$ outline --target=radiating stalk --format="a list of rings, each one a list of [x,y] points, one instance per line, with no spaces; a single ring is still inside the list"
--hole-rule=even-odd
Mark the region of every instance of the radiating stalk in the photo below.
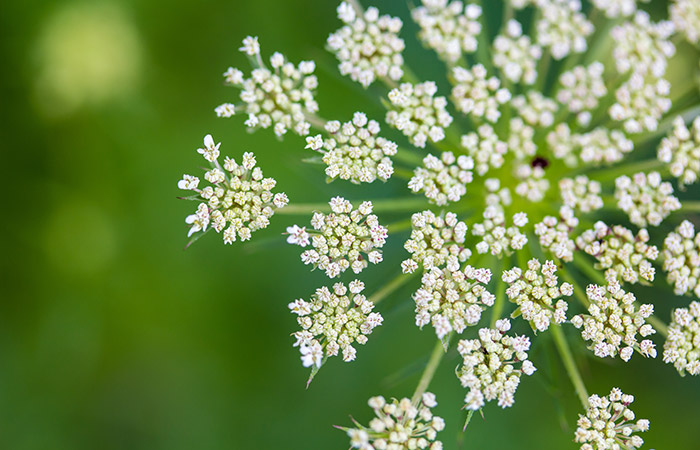
[[[580,373],[573,358],[572,354],[560,325],[553,324],[550,328],[556,345],[567,373],[584,408],[588,408],[588,394]]]
[[[445,353],[446,353],[443,346],[443,342],[441,340],[437,340],[427,365],[426,366],[414,393],[412,397],[412,402],[415,406],[419,402],[423,394],[428,387],[434,375],[437,368]],[[451,335],[447,337],[449,341]]]
[[[414,277],[418,272],[414,272],[413,274],[405,274],[401,273],[388,283],[369,297],[368,299],[376,305],[378,303],[390,295],[401,287]]]

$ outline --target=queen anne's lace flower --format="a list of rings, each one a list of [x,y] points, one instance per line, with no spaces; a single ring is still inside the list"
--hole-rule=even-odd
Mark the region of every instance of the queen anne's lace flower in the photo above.
[[[615,42],[613,49],[613,56],[619,73],[625,73],[632,70],[638,73],[648,73],[657,78],[663,76],[666,70],[667,61],[675,52],[675,46],[668,40],[674,30],[673,23],[665,21],[657,23],[651,23],[648,13],[638,10],[633,21],[629,21],[617,26],[610,32]]]
[[[441,269],[434,267],[423,274],[421,288],[417,290],[413,297],[416,305],[416,325],[421,328],[426,324],[431,323],[439,339],[443,339],[453,330],[458,333],[462,333],[466,327],[476,325],[481,318],[482,311],[494,304],[495,296],[486,290],[485,285],[489,283],[491,278],[491,271],[487,269],[477,269],[469,265],[460,270],[460,263],[457,257],[449,255],[445,268]]]
[[[594,266],[598,269],[612,269],[623,280],[629,283],[637,283],[641,280],[650,282],[654,280],[655,270],[651,262],[657,259],[659,252],[656,246],[648,245],[649,235],[646,229],[641,229],[636,236],[627,228],[617,225],[611,228],[601,221],[594,223],[594,229],[586,230],[582,235],[576,238],[577,248],[596,258],[598,263]]]
[[[538,5],[542,15],[537,24],[537,35],[538,43],[544,47],[548,47],[554,59],[560,60],[571,53],[581,53],[587,50],[586,37],[593,33],[594,27],[581,12],[581,2],[577,0],[540,0]]]
[[[606,271],[607,286],[589,285],[586,291],[587,296],[591,302],[588,308],[589,314],[579,314],[571,319],[572,324],[578,328],[583,327],[582,337],[590,343],[588,348],[601,358],[619,356],[623,361],[628,362],[635,350],[646,357],[656,357],[657,352],[655,346],[651,340],[647,339],[637,342],[636,334],[646,337],[656,332],[645,320],[653,314],[653,304],[642,304],[637,311],[635,307],[635,296],[630,292],[626,292],[622,289],[614,271]]]
[[[204,147],[197,150],[210,164],[212,168],[205,173],[205,179],[212,185],[199,189],[199,178],[186,174],[178,183],[178,188],[192,191],[196,194],[191,199],[201,202],[196,213],[186,217],[186,223],[191,225],[188,236],[201,231],[206,231],[209,225],[218,233],[223,232],[223,239],[226,244],[232,244],[238,237],[242,241],[250,240],[252,232],[266,228],[275,211],[287,205],[288,199],[284,193],[274,194],[270,191],[276,187],[276,181],[271,178],[263,178],[262,170],[256,166],[256,160],[253,153],[244,153],[241,166],[227,156],[222,167],[218,161],[220,143],[215,144],[211,134],[204,137]]]
[[[663,356],[664,362],[673,364],[681,375],[685,375],[686,372],[692,375],[700,375],[700,302],[694,301],[690,303],[689,308],[678,308],[673,311],[673,320],[668,329],[668,337],[664,345],[664,351]]]
[[[387,78],[397,81],[403,77],[403,60],[402,53],[405,47],[404,41],[398,36],[403,24],[401,19],[380,14],[376,7],[369,7],[362,15],[358,12],[348,3],[342,2],[337,10],[338,16],[345,24],[342,28],[330,35],[327,42],[329,47],[340,61],[339,68],[340,74],[349,75],[352,80],[358,82],[367,87],[374,82],[376,78]]]
[[[511,103],[512,107],[516,109],[522,118],[529,124],[533,126],[548,128],[554,123],[554,115],[558,108],[556,102],[550,99],[545,97],[539,92],[532,90],[525,95],[521,95],[514,98]]]
[[[435,97],[437,90],[436,84],[432,80],[414,85],[405,82],[398,88],[392,89],[389,94],[389,98],[392,108],[387,114],[386,121],[410,139],[411,143],[418,147],[424,148],[429,138],[434,143],[442,141],[445,137],[444,129],[452,123],[453,119],[446,109],[447,102],[446,98],[441,96]]]
[[[535,129],[530,126],[525,124],[524,120],[520,117],[515,117],[510,120],[509,127],[509,136],[507,142],[508,152],[513,155],[516,159],[521,160],[534,156],[537,151],[537,146],[534,141]]]
[[[504,156],[508,149],[508,144],[500,140],[498,136],[490,125],[485,124],[479,127],[477,131],[461,136],[461,145],[473,159],[475,165],[475,169],[478,175],[483,175],[492,168],[500,168],[505,161]]]
[[[445,421],[440,417],[434,416],[430,409],[437,406],[434,393],[425,392],[416,405],[408,398],[387,402],[384,397],[380,396],[370,398],[368,403],[377,417],[371,420],[368,428],[353,420],[357,428],[346,429],[350,442],[351,448],[356,448],[362,450],[402,450],[417,449],[442,450],[443,446],[441,441],[436,440],[437,434],[445,428]]]
[[[538,166],[533,167],[529,164],[522,164],[517,166],[515,172],[515,177],[523,181],[518,184],[515,189],[516,194],[527,199],[532,202],[539,202],[543,200],[547,190],[549,189],[549,180],[545,178],[545,173],[543,168]]]
[[[578,427],[575,433],[575,442],[582,444],[580,450],[629,450],[640,448],[643,443],[643,439],[634,433],[648,431],[650,422],[646,419],[639,419],[635,421],[635,413],[628,407],[634,400],[634,396],[623,394],[619,388],[613,388],[608,396],[591,395],[588,399],[588,407],[585,415],[579,415]]]
[[[465,262],[471,255],[471,251],[464,245],[467,229],[466,223],[457,220],[457,215],[449,212],[443,215],[436,215],[431,211],[427,210],[422,212],[413,214],[411,219],[412,225],[411,237],[404,243],[404,248],[411,254],[411,258],[403,261],[401,265],[403,273],[413,273],[420,265],[426,270],[445,265],[448,257],[453,256],[460,262]]]
[[[559,218],[551,216],[545,216],[542,222],[535,224],[535,233],[539,238],[540,245],[545,249],[549,250],[557,258],[563,261],[568,262],[572,261],[574,256],[575,244],[570,235],[577,226],[579,222],[571,208],[563,205],[560,209]]]
[[[632,223],[641,227],[645,227],[649,224],[656,227],[672,212],[680,209],[681,205],[679,200],[673,195],[673,188],[670,182],[662,182],[661,176],[657,171],[646,174],[641,172],[634,174],[631,180],[627,175],[616,178],[616,186],[615,197],[618,201],[618,207],[628,214]]]
[[[562,122],[555,125],[554,129],[548,132],[546,139],[547,146],[555,158],[563,161],[568,167],[575,167],[579,165],[579,157],[578,153],[580,142],[580,134],[572,134],[571,130],[568,124]]]
[[[369,121],[364,113],[356,112],[351,121],[343,123],[336,121],[327,122],[325,129],[331,137],[325,139],[320,135],[306,138],[307,142],[307,148],[323,153],[323,161],[327,166],[325,173],[331,179],[339,178],[356,183],[365,182],[370,183],[378,179],[385,181],[390,178],[394,170],[390,156],[396,155],[397,147],[395,143],[377,135],[380,131],[379,123],[373,120]]]
[[[573,292],[573,286],[566,282],[559,285],[556,273],[557,268],[553,261],[546,261],[543,266],[537,259],[531,259],[528,263],[528,269],[524,272],[518,267],[503,272],[502,280],[510,285],[505,293],[511,301],[517,304],[518,308],[514,314],[521,314],[524,319],[530,322],[533,330],[543,331],[549,328],[551,322],[559,324],[566,320],[566,312],[569,304],[560,297],[571,296]]]
[[[565,72],[560,76],[559,80],[562,87],[557,91],[557,100],[568,107],[569,111],[576,114],[578,123],[585,126],[589,124],[591,120],[591,112],[597,108],[599,103],[599,99],[607,94],[607,89],[603,78],[604,66],[599,62],[595,62],[587,66],[579,66],[575,67],[570,71]]]
[[[336,356],[342,351],[343,360],[347,362],[355,360],[357,350],[352,346],[353,342],[364,346],[374,328],[382,324],[384,318],[378,313],[372,312],[375,305],[363,295],[364,285],[360,280],[354,280],[347,287],[342,283],[334,283],[332,291],[326,287],[318,288],[309,301],[298,299],[288,305],[292,313],[297,314],[297,321],[303,330],[293,333],[296,340],[294,346],[299,347],[304,367],[321,367],[324,357]]]
[[[481,241],[477,243],[476,249],[479,254],[490,252],[491,254],[499,257],[504,254],[509,255],[514,251],[522,249],[528,241],[527,236],[521,232],[520,228],[527,224],[528,220],[526,213],[516,213],[513,217],[513,225],[506,227],[505,215],[502,208],[498,205],[490,205],[485,208],[483,214],[484,222],[475,224],[472,228],[472,234],[481,238]]]
[[[310,125],[305,115],[318,112],[318,105],[314,98],[315,90],[318,84],[317,78],[313,73],[316,65],[311,61],[304,61],[295,66],[281,54],[276,52],[270,58],[271,70],[266,67],[260,56],[260,49],[256,38],[247,37],[241,50],[249,56],[254,67],[251,73],[251,77],[246,79],[240,70],[231,67],[223,74],[227,84],[241,89],[240,97],[243,105],[224,104],[216,108],[217,115],[221,117],[230,117],[239,112],[249,114],[245,123],[250,129],[274,127],[275,135],[282,136],[292,129],[299,135],[304,136],[309,133]]]
[[[676,0],[669,5],[670,17],[675,26],[676,30],[682,32],[689,42],[697,44],[700,40],[700,3],[695,0]]]
[[[667,279],[674,287],[674,294],[681,295],[692,293],[700,299],[700,233],[696,234],[694,226],[690,221],[685,220],[672,232],[665,238],[663,250],[663,269],[667,274]]]
[[[311,221],[312,226],[315,231],[310,231],[312,249],[304,251],[301,256],[302,261],[324,270],[329,278],[335,278],[349,268],[355,273],[359,273],[368,266],[368,261],[374,264],[380,263],[383,259],[382,253],[379,249],[384,246],[388,233],[387,228],[380,225],[377,216],[372,213],[373,206],[371,202],[364,202],[355,210],[350,202],[341,197],[335,197],[329,202],[332,212],[326,215],[320,212],[315,212]],[[301,239],[290,242],[305,247],[309,245],[308,239]],[[287,229],[290,234],[299,229],[296,225]]]
[[[663,139],[658,150],[658,159],[669,164],[671,174],[678,179],[681,184],[686,185],[695,183],[700,175],[700,116],[695,118],[690,129],[686,126],[683,117],[679,116],[675,118],[673,123],[674,127],[673,132]]]
[[[441,58],[451,63],[455,62],[461,58],[463,53],[472,53],[476,51],[478,43],[477,38],[481,31],[481,24],[478,20],[482,13],[481,6],[474,4],[464,5],[462,1],[435,0],[422,0],[422,6],[417,7],[412,10],[412,16],[414,20],[420,27],[419,37],[424,44],[430,48],[434,49]]]
[[[580,148],[580,158],[584,163],[602,164],[609,164],[617,162],[623,158],[625,154],[631,152],[634,148],[632,141],[628,139],[622,131],[599,127],[587,133],[580,135],[577,140],[578,147]]]
[[[501,114],[499,110],[500,105],[510,100],[512,94],[505,88],[501,88],[499,78],[494,76],[487,78],[487,70],[482,64],[478,64],[469,69],[461,67],[455,67],[452,71],[452,76],[455,84],[452,90],[452,96],[456,108],[461,112],[479,118],[483,117],[490,122],[497,122]]]
[[[521,82],[528,85],[533,85],[537,77],[537,62],[542,56],[542,50],[540,46],[531,43],[530,37],[523,35],[521,24],[514,20],[507,22],[506,31],[506,35],[501,35],[497,36],[493,43],[493,64],[502,71],[505,77],[511,81],[517,83]]]
[[[632,15],[637,11],[636,0],[593,0],[593,3],[596,8],[605,12],[606,17],[610,18],[627,17]]]
[[[452,152],[443,152],[440,159],[433,155],[427,155],[423,160],[424,167],[418,166],[408,184],[409,189],[414,192],[423,192],[430,202],[439,205],[444,205],[450,202],[457,202],[466,194],[467,190],[466,184],[473,182],[473,175],[471,171],[474,167],[473,158],[463,155],[456,158]]]
[[[560,180],[559,185],[561,197],[564,204],[570,208],[585,213],[591,212],[599,209],[603,207],[603,202],[600,196],[602,188],[599,182],[590,179],[584,175],[580,175],[573,178],[564,178]]]
[[[626,133],[640,133],[645,130],[653,131],[657,129],[659,120],[671,108],[671,101],[668,97],[670,92],[670,83],[664,79],[635,72],[615,93],[617,102],[610,107],[609,113],[612,120],[623,121]]]
[[[530,339],[525,336],[510,336],[505,334],[510,328],[510,322],[507,318],[496,322],[496,329],[484,328],[479,330],[478,339],[459,341],[458,350],[463,359],[463,365],[457,369],[457,375],[463,387],[470,389],[465,398],[465,408],[472,410],[477,410],[484,406],[486,401],[498,400],[498,405],[503,408],[510,407],[514,404],[514,395],[520,382],[521,374],[531,375],[537,370],[528,359],[527,351],[530,347]]]

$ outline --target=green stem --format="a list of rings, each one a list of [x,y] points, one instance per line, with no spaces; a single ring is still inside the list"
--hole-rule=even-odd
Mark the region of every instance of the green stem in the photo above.
[[[428,387],[434,375],[437,368],[445,353],[442,340],[438,340],[433,350],[427,365],[426,366],[414,393],[412,397],[412,402],[415,406],[419,402],[423,394]],[[447,336],[448,341],[450,336]]]
[[[588,394],[582,378],[574,359],[565,337],[559,325],[552,325],[550,328],[559,352],[568,375],[584,408],[588,408]]]
[[[368,300],[374,303],[375,305],[384,299],[397,290],[415,276],[419,272],[415,272],[412,274],[404,274],[402,273],[395,277],[393,280],[386,284],[380,289],[370,296]]]
[[[657,159],[652,159],[650,160],[639,161],[626,164],[620,164],[608,169],[604,169],[590,173],[590,178],[600,181],[612,180],[622,175],[630,175],[634,173],[656,169],[661,167],[665,164]]]
[[[493,274],[497,277],[498,283],[496,289],[496,298],[492,309],[492,313],[490,325],[491,328],[495,328],[496,321],[500,319],[502,313],[505,306],[505,297],[506,283],[501,280],[501,273],[505,265],[505,261],[501,259],[501,263],[499,265],[497,273]]]
[[[424,209],[429,206],[424,197],[406,197],[396,200],[384,199],[372,200],[374,214],[379,212],[383,213],[413,211]],[[314,203],[308,204],[301,203],[297,204],[290,204],[276,211],[276,214],[299,215],[303,215],[310,214],[317,211],[322,212],[330,212],[330,206],[326,203]]]
[[[681,211],[686,212],[700,212],[700,201],[682,201],[682,204]]]

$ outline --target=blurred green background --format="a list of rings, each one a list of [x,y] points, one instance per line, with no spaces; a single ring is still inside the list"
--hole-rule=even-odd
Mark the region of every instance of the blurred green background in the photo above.
[[[409,285],[379,307],[386,320],[350,365],[332,359],[306,391],[307,370],[302,368],[290,335],[297,326],[286,305],[327,281],[321,272],[310,273],[298,260],[298,250],[286,245],[280,233],[298,218],[277,215],[268,229],[255,235],[251,245],[224,247],[218,237],[208,235],[185,252],[185,218],[194,205],[177,200],[176,183],[183,172],[195,173],[201,158],[194,152],[207,132],[222,142],[222,154],[236,157],[254,150],[261,166],[295,202],[321,202],[338,193],[356,199],[407,195],[400,178],[380,187],[360,188],[338,182],[327,186],[320,169],[298,162],[305,155],[303,139],[290,135],[281,143],[270,132],[246,133],[241,119],[216,119],[212,108],[237,97],[235,91],[223,86],[220,74],[230,65],[247,68],[247,61],[237,50],[246,34],[259,35],[264,55],[279,49],[293,61],[316,59],[320,84],[318,97],[324,117],[347,119],[359,108],[376,118],[382,116],[376,97],[337,75],[334,58],[322,49],[327,35],[338,27],[334,2],[325,0],[263,1],[174,0],[50,1],[5,1],[0,5],[1,111],[0,137],[5,182],[0,313],[0,448],[16,450],[55,449],[347,449],[347,437],[331,425],[350,425],[350,415],[366,423],[371,413],[365,402],[372,395],[407,396],[411,394],[434,341],[432,330],[421,332],[414,326]],[[453,375],[454,355],[442,364],[431,388],[439,397],[437,412],[449,422],[441,437],[447,448],[575,449],[572,438],[579,407],[545,333],[532,353],[539,372],[520,386],[515,406],[506,412],[490,404],[461,437],[463,390]],[[700,380],[679,377],[670,366],[636,357],[627,365],[597,361],[577,349],[589,390],[603,395],[614,385],[638,396],[633,410],[652,421],[645,448],[700,449]],[[370,293],[394,276],[403,254],[400,239],[392,239],[385,263],[362,273]],[[444,69],[416,43],[414,25],[406,20],[407,61],[427,77]],[[382,10],[409,19],[405,1],[377,1]],[[687,299],[673,299],[673,306],[687,304]]]

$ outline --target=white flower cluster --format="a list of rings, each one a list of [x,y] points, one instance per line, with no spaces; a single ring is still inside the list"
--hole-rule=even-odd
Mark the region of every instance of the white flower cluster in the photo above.
[[[598,9],[604,11],[606,17],[610,18],[629,17],[637,11],[636,0],[593,0],[594,6]]]
[[[227,103],[216,108],[217,117],[230,117],[239,112],[244,112],[249,115],[245,123],[251,129],[273,127],[275,134],[282,137],[290,128],[299,135],[304,136],[309,134],[310,125],[306,117],[306,113],[313,114],[318,111],[318,105],[313,96],[318,84],[317,78],[313,74],[315,67],[314,61],[303,61],[297,66],[287,61],[282,54],[275,52],[270,59],[271,70],[265,66],[260,56],[260,50],[257,38],[247,37],[243,42],[243,46],[240,50],[247,54],[254,67],[249,78],[244,78],[243,72],[231,67],[223,74],[226,83],[241,89],[240,97],[244,104],[238,105]]]
[[[664,345],[664,349],[663,358],[665,363],[671,363],[681,375],[688,373],[693,376],[700,375],[700,302],[692,301],[688,308],[678,308],[673,311],[673,320],[668,329],[668,337]]]
[[[367,87],[374,82],[376,78],[388,78],[398,82],[403,76],[403,58],[402,53],[405,47],[404,41],[398,36],[403,24],[401,19],[385,15],[380,16],[376,7],[370,7],[362,14],[346,2],[342,2],[337,9],[339,19],[346,24],[328,37],[327,45],[340,61],[339,70],[342,75],[349,75],[351,79]]]
[[[531,86],[536,81],[537,75],[537,63],[542,56],[542,50],[540,46],[532,43],[529,37],[523,34],[521,24],[515,20],[510,20],[506,26],[506,35],[498,35],[493,42],[493,64],[502,71],[504,76],[509,80],[515,83],[523,83]]]
[[[472,234],[481,238],[481,241],[477,243],[476,249],[479,254],[483,254],[489,252],[493,255],[501,257],[504,254],[509,255],[514,251],[522,249],[527,243],[528,239],[526,235],[520,231],[520,228],[526,225],[528,221],[527,215],[523,212],[517,213],[512,217],[513,225],[507,227],[503,208],[498,205],[490,205],[485,208],[483,214],[484,222],[475,224],[472,228]]]
[[[550,185],[549,180],[545,178],[545,172],[543,168],[539,166],[532,167],[532,164],[519,164],[515,170],[515,178],[523,181],[516,185],[515,190],[516,194],[527,199],[532,202],[538,202],[543,200]]]
[[[552,216],[545,216],[543,220],[535,225],[534,229],[536,234],[543,249],[547,249],[557,258],[566,262],[572,262],[575,249],[575,244],[570,235],[577,226],[579,222],[571,208],[567,206],[561,206],[559,213],[559,218]]]
[[[586,37],[594,32],[594,27],[581,12],[581,0],[569,0],[565,1],[557,0],[539,0],[539,6],[541,16],[537,23],[537,38],[540,45],[548,48],[554,60],[560,60],[572,53],[584,53],[587,49]]]
[[[446,267],[442,269],[434,267],[423,274],[421,282],[421,288],[416,291],[413,297],[415,302],[416,324],[422,329],[424,325],[431,323],[439,339],[443,339],[453,330],[460,334],[469,326],[476,325],[481,318],[482,311],[494,304],[495,296],[486,290],[485,285],[489,283],[491,278],[491,271],[487,269],[476,269],[468,264],[462,271],[458,257],[452,256],[447,257]]]
[[[545,97],[539,91],[531,90],[525,95],[520,95],[513,98],[511,105],[518,113],[529,125],[546,128],[552,126],[554,122],[554,115],[557,111],[558,107],[555,101]]]
[[[401,263],[402,273],[413,273],[420,265],[426,270],[445,265],[448,257],[453,256],[457,258],[459,262],[465,262],[471,255],[471,251],[464,245],[467,229],[466,223],[458,220],[456,214],[449,212],[443,215],[436,215],[428,210],[411,215],[412,231],[409,239],[405,242],[404,247],[412,256]]]
[[[700,233],[696,234],[694,226],[690,221],[684,220],[678,227],[665,238],[663,252],[663,269],[667,274],[668,282],[673,284],[675,295],[681,295],[691,293],[700,299]]]
[[[434,416],[431,409],[437,406],[435,395],[429,392],[422,394],[419,404],[415,406],[409,398],[395,399],[388,403],[383,396],[371,397],[368,403],[377,417],[370,421],[368,428],[354,422],[358,428],[347,429],[351,447],[362,450],[411,450],[418,449],[439,450],[443,449],[442,441],[436,440],[437,434],[445,428],[445,421],[440,417]]]
[[[325,173],[331,179],[340,178],[358,184],[362,182],[370,183],[378,179],[385,181],[389,179],[394,171],[390,157],[397,153],[397,145],[393,142],[382,137],[377,136],[380,130],[379,122],[372,120],[368,120],[364,113],[356,112],[351,121],[342,124],[338,121],[330,121],[324,126],[330,136],[326,140],[320,135],[306,137],[308,148],[323,153],[323,161],[327,166]]]
[[[657,78],[652,75],[635,72],[615,93],[617,102],[609,108],[610,118],[617,121],[624,121],[625,131],[629,133],[640,133],[645,130],[654,131],[658,128],[658,122],[671,107],[671,101],[669,97],[671,84],[663,78]]]
[[[463,53],[472,53],[476,51],[478,43],[477,37],[481,32],[481,24],[479,20],[482,14],[481,6],[474,4],[464,5],[462,1],[434,0],[422,0],[422,6],[417,7],[412,10],[412,17],[421,29],[418,36],[426,46],[435,50],[440,57],[450,63],[454,63],[461,58]]]
[[[642,304],[637,311],[635,305],[636,297],[630,292],[626,292],[622,289],[614,271],[606,271],[607,286],[588,285],[586,292],[587,296],[591,302],[588,308],[589,314],[580,314],[573,317],[570,322],[577,328],[583,327],[582,336],[585,341],[590,341],[589,348],[597,356],[602,358],[619,356],[625,362],[629,361],[635,350],[646,357],[656,357],[657,352],[654,344],[649,338],[638,342],[636,336],[638,332],[644,338],[657,332],[645,320],[653,314],[653,304]]]
[[[579,163],[579,158],[576,152],[578,149],[579,142],[581,135],[572,133],[570,128],[566,122],[560,122],[555,125],[553,130],[548,132],[546,138],[547,146],[555,158],[563,161],[568,167],[576,167]]]
[[[375,305],[360,293],[364,290],[364,284],[358,280],[353,280],[347,288],[343,283],[334,283],[332,291],[325,287],[318,288],[309,301],[298,299],[288,305],[292,313],[297,314],[297,321],[303,330],[293,333],[296,340],[294,346],[299,347],[303,366],[320,368],[325,357],[336,356],[341,350],[344,362],[353,361],[356,357],[356,349],[351,345],[355,343],[363,345],[368,341],[367,336],[372,333],[373,329],[382,324],[384,318],[378,313],[373,311]]]
[[[700,3],[695,0],[675,0],[669,7],[670,17],[675,26],[676,30],[683,33],[689,42],[696,44],[700,41]]]
[[[667,65],[667,60],[675,54],[675,47],[669,40],[674,31],[673,22],[664,21],[652,24],[648,13],[638,10],[633,21],[626,21],[611,30],[611,35],[615,42],[613,49],[613,55],[618,72],[625,73],[632,71],[637,73],[650,74],[658,78],[664,75]]]
[[[440,158],[433,155],[427,155],[423,160],[424,167],[418,166],[408,184],[409,189],[414,193],[423,192],[430,202],[440,206],[445,205],[449,202],[457,202],[467,193],[466,185],[472,182],[473,176],[474,161],[470,156],[461,155],[456,158],[452,152],[443,152]]]
[[[578,136],[576,140],[577,145],[580,149],[580,159],[585,163],[602,164],[611,164],[619,161],[623,158],[625,154],[631,152],[634,148],[633,142],[620,130],[610,130],[607,128],[597,128],[589,132]]]
[[[380,225],[377,216],[372,213],[373,206],[371,202],[363,202],[357,209],[353,209],[353,204],[341,197],[335,197],[329,202],[332,212],[326,215],[320,212],[315,212],[311,220],[311,225],[315,231],[307,232],[307,230],[296,225],[287,228],[288,237],[286,242],[306,248],[310,243],[313,249],[302,252],[301,258],[304,263],[324,270],[329,278],[334,278],[338,276],[349,268],[356,274],[362,272],[368,265],[368,261],[374,264],[380,263],[383,259],[382,253],[379,249],[384,246],[388,233],[387,228]]]
[[[482,64],[478,64],[469,69],[457,66],[451,71],[454,79],[454,86],[452,90],[452,96],[455,107],[460,112],[480,118],[484,118],[490,122],[496,123],[501,115],[499,107],[511,99],[511,94],[506,88],[502,88],[499,78],[495,76],[487,77],[487,70]]]
[[[475,164],[475,169],[478,175],[484,175],[490,168],[500,168],[505,162],[504,156],[508,150],[508,144],[500,140],[493,128],[487,124],[483,124],[475,131],[461,137],[461,145],[473,159]]]
[[[536,154],[537,150],[537,146],[534,141],[535,129],[525,123],[521,117],[515,117],[510,120],[509,129],[509,136],[507,142],[508,150],[517,160],[523,160]]]
[[[560,298],[564,296],[568,297],[573,294],[573,286],[566,282],[559,285],[556,273],[557,268],[555,262],[547,260],[543,266],[538,260],[533,258],[528,263],[528,269],[524,272],[518,267],[503,272],[502,280],[510,285],[505,291],[510,301],[517,304],[518,308],[514,314],[521,314],[523,318],[529,322],[533,330],[546,331],[552,321],[557,324],[563,323],[566,319],[566,312],[568,308],[568,303]]]
[[[603,207],[603,202],[600,194],[602,189],[599,181],[591,180],[584,175],[579,175],[574,178],[564,178],[560,180],[559,185],[561,197],[564,204],[573,210],[577,210],[586,213],[594,211]]]
[[[624,281],[630,283],[637,283],[641,280],[650,282],[654,281],[655,269],[651,262],[657,259],[659,252],[656,246],[648,245],[649,235],[646,229],[641,229],[636,236],[628,228],[618,225],[611,228],[601,221],[594,223],[594,228],[587,230],[575,240],[577,247],[597,259],[596,269],[612,269]]]
[[[671,174],[678,179],[681,184],[686,185],[692,184],[696,182],[700,176],[700,116],[695,118],[690,129],[686,126],[683,117],[679,116],[675,118],[673,123],[674,127],[673,132],[663,139],[658,150],[658,159],[669,164]]]
[[[629,215],[631,223],[644,228],[648,225],[657,226],[672,212],[680,209],[682,203],[673,195],[673,188],[670,182],[662,182],[661,175],[657,172],[651,172],[647,174],[640,172],[633,175],[631,179],[627,176],[621,176],[616,179],[616,186],[615,197],[618,201],[618,207]]]
[[[603,64],[597,61],[587,66],[578,66],[569,71],[563,73],[559,79],[561,86],[557,93],[557,100],[561,103],[567,106],[571,113],[577,114],[577,120],[580,125],[586,126],[590,123],[592,116],[591,112],[595,110],[599,104],[599,99],[603,97],[607,94],[607,89],[603,78],[604,68]]]
[[[500,407],[504,408],[513,406],[514,400],[514,395],[520,382],[521,374],[531,375],[537,370],[529,359],[527,353],[531,344],[529,338],[525,336],[510,336],[506,334],[511,325],[509,319],[501,319],[496,322],[496,329],[483,328],[478,331],[478,339],[459,341],[458,350],[463,359],[463,365],[457,369],[457,375],[463,387],[470,389],[465,398],[465,407],[470,410],[477,410],[484,406],[486,401],[497,400]]]
[[[436,84],[430,80],[419,84],[413,85],[409,83],[404,83],[389,92],[389,98],[392,108],[386,115],[386,122],[396,128],[409,138],[412,144],[423,149],[428,139],[435,143],[442,141],[445,137],[445,129],[452,123],[453,119],[446,109],[447,102],[446,98],[441,96],[435,97],[437,90]]]
[[[632,395],[623,394],[619,388],[613,388],[608,396],[601,397],[594,394],[588,398],[588,407],[585,415],[580,415],[577,424],[578,428],[575,433],[575,442],[582,444],[579,450],[629,450],[640,448],[643,444],[643,439],[634,433],[648,431],[650,422],[646,419],[639,419],[635,421],[635,413],[628,407],[635,400]]]
[[[178,189],[194,191],[196,195],[190,198],[201,202],[196,213],[188,216],[185,221],[190,227],[188,237],[197,232],[206,231],[209,226],[219,233],[223,232],[223,239],[226,244],[232,244],[238,237],[242,241],[250,240],[252,232],[266,228],[276,209],[282,208],[288,204],[288,197],[283,193],[274,194],[270,191],[276,187],[276,181],[272,178],[263,178],[262,170],[256,166],[256,160],[252,152],[243,153],[242,164],[237,164],[233,159],[226,157],[222,168],[218,160],[220,143],[215,144],[211,134],[204,137],[204,147],[197,150],[210,164],[212,168],[205,173],[205,179],[212,185],[199,189],[200,180],[196,176],[186,175],[178,183]]]

